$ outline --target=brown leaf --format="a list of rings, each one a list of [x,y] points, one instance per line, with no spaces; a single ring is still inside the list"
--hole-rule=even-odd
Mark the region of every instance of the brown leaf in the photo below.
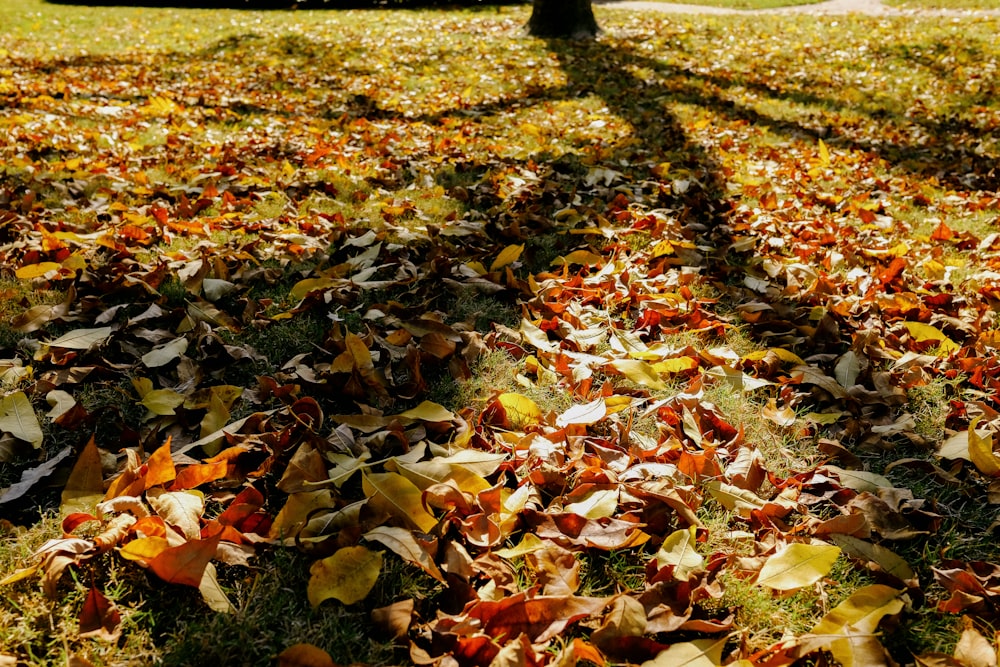
[[[971,618],[966,616],[962,618],[964,628],[955,649],[954,655],[955,659],[967,667],[997,667],[997,654],[994,645],[975,628]]]
[[[542,595],[553,596],[570,596],[576,593],[580,585],[580,573],[582,565],[576,558],[574,553],[554,544],[549,544],[525,555],[526,561],[534,571],[536,583],[542,587]]]
[[[613,518],[590,520],[573,513],[542,513],[531,509],[527,509],[522,512],[523,519],[533,530],[538,537],[551,540],[559,544],[613,550],[635,547],[649,540],[650,536],[641,530],[640,524]]]
[[[481,621],[484,632],[497,641],[509,640],[524,634],[534,643],[544,642],[561,633],[568,625],[585,618],[599,614],[608,603],[607,599],[599,598],[568,596],[544,596],[528,599],[523,592],[503,598],[498,602],[482,601],[472,607],[467,613],[467,617]]]
[[[413,599],[407,599],[387,606],[375,609],[371,613],[372,621],[394,639],[401,639],[407,636],[414,617],[415,604]]]
[[[79,638],[95,638],[110,642],[117,641],[121,634],[121,616],[115,604],[92,584],[82,607],[79,619]]]
[[[337,667],[327,652],[312,644],[300,643],[291,646],[282,651],[277,657],[278,667]]]

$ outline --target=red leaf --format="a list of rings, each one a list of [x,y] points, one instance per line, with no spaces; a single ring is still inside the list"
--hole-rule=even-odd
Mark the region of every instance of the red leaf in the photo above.
[[[79,619],[80,633],[80,638],[96,638],[111,641],[117,640],[121,633],[121,616],[113,602],[92,585],[84,602]]]

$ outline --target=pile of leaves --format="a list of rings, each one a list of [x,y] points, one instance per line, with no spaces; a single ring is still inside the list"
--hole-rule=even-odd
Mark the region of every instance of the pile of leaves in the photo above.
[[[668,665],[886,664],[914,659],[904,646],[883,647],[880,634],[927,610],[967,617],[948,652],[916,656],[921,665],[995,665],[998,563],[987,525],[972,525],[987,561],[934,550],[936,536],[963,526],[960,507],[1000,498],[1000,463],[991,437],[997,418],[998,204],[996,90],[995,22],[965,20],[949,25],[855,18],[840,23],[683,22],[615,16],[598,44],[543,42],[520,37],[523,9],[494,15],[430,14],[358,25],[314,13],[271,35],[266,25],[195,51],[52,55],[11,40],[5,52],[0,232],[6,322],[0,330],[0,459],[19,472],[0,493],[0,507],[19,524],[55,486],[63,533],[2,582],[60,596],[68,575],[115,560],[146,569],[166,586],[195,588],[214,612],[235,611],[218,569],[250,566],[264,547],[296,548],[313,558],[306,595],[313,606],[363,604],[391,557],[422,571],[430,594],[372,609],[372,622],[416,664],[531,665],[623,662]],[[804,593],[820,611],[808,626],[761,640],[727,592],[743,587],[774,601]],[[122,612],[93,584],[80,613],[80,638],[119,640]],[[588,562],[621,553],[636,565],[632,585],[600,590],[586,584]],[[511,370],[467,404],[456,399],[499,356]],[[938,425],[921,425],[916,396],[939,387]],[[282,654],[288,665],[327,658],[319,648],[299,644]],[[726,395],[751,408],[733,416],[715,401]],[[466,68],[470,44],[478,51],[477,69]],[[857,586],[837,581],[853,569]]]

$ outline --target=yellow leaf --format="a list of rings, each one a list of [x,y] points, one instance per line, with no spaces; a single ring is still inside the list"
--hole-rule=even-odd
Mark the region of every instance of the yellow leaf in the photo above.
[[[497,400],[504,409],[507,419],[506,427],[515,430],[523,429],[526,425],[539,423],[542,419],[542,413],[539,407],[532,399],[517,393],[507,393],[499,394]]]
[[[520,256],[524,249],[525,245],[515,245],[511,244],[504,248],[495,259],[490,266],[489,272],[496,271],[516,261]]]
[[[289,297],[295,300],[301,300],[311,292],[323,290],[343,283],[343,280],[322,277],[318,278],[310,278],[299,281],[292,287],[289,293]]]
[[[825,425],[836,423],[840,419],[849,413],[838,411],[837,412],[825,413],[816,413],[814,412],[805,414],[805,419],[814,423]]]
[[[632,406],[634,401],[631,396],[623,395],[613,395],[605,398],[605,402],[607,414],[614,414],[625,410]]]
[[[898,257],[902,257],[907,255],[910,251],[910,247],[905,242],[901,242],[889,249],[887,252],[889,256]]]
[[[413,462],[407,462],[397,458],[392,461],[397,471],[409,480],[420,490],[424,490],[433,485],[448,482],[452,482],[461,491],[475,495],[493,486],[481,476],[459,465],[452,465],[445,459],[441,457],[434,457],[429,460]]]
[[[335,505],[331,493],[328,489],[321,489],[316,491],[300,492],[290,494],[284,505],[275,518],[269,533],[269,538],[286,539],[295,537],[301,530],[307,520],[315,511],[329,508]]]
[[[818,145],[820,157],[820,161],[823,166],[829,166],[831,162],[830,154],[826,145],[821,138],[820,140],[819,138]]]
[[[175,409],[184,403],[185,397],[172,389],[159,389],[148,392],[141,401],[141,404],[148,408],[153,414],[164,416],[175,414]]]
[[[992,434],[981,435],[976,430],[976,426],[982,418],[978,417],[973,420],[968,429],[968,444],[969,458],[979,471],[990,477],[1000,477],[1000,461],[993,451]]]
[[[422,494],[418,487],[401,475],[394,473],[374,473],[364,474],[362,478],[363,490],[368,500],[369,505],[385,511],[392,516],[415,527],[424,532],[429,532],[437,524],[437,520],[422,505]]]
[[[16,438],[31,443],[36,450],[41,447],[44,437],[36,415],[26,394],[21,390],[0,398],[0,432],[8,432]]]
[[[589,519],[598,519],[612,516],[618,510],[619,494],[616,489],[598,489],[585,494],[581,500],[566,505],[565,510]]]
[[[679,373],[688,371],[697,368],[699,364],[698,360],[689,356],[683,356],[666,359],[653,364],[653,369],[658,373]]]
[[[362,546],[354,546],[341,549],[329,557],[315,562],[310,569],[311,576],[307,588],[307,594],[310,604],[315,608],[327,599],[334,598],[345,604],[351,604],[363,600],[371,590],[375,583],[381,570],[383,558],[381,552],[372,551]]]
[[[669,255],[674,253],[674,246],[667,240],[663,240],[655,245],[650,252],[651,258],[656,258],[662,256]]]
[[[897,615],[905,605],[899,598],[901,591],[882,585],[876,584],[859,589],[824,616],[811,631],[811,635],[830,638],[828,648],[840,665],[861,667],[873,663],[865,658],[870,654],[870,647],[858,640],[862,637],[873,635],[883,617]]]
[[[28,280],[40,277],[51,271],[59,270],[62,266],[58,263],[52,262],[39,262],[41,263],[27,265],[20,268],[15,272],[15,276],[19,279]]]
[[[946,274],[946,269],[945,265],[938,261],[933,259],[928,259],[920,263],[920,265],[929,280],[940,280],[945,278]]]
[[[522,132],[529,135],[537,137],[541,135],[541,131],[538,126],[528,122],[524,122],[518,127]]]
[[[137,561],[141,563],[147,563],[152,560],[171,546],[166,538],[155,536],[132,540],[119,549],[119,555],[128,560]]]
[[[640,360],[630,359],[615,359],[610,365],[627,378],[636,384],[656,390],[662,390],[666,388],[665,383],[661,380],[657,371],[651,364]]]
[[[464,265],[480,276],[484,275],[488,272],[485,267],[481,262],[477,261],[470,261]]]
[[[406,419],[416,420],[435,423],[448,422],[456,419],[456,415],[439,404],[429,401],[425,401],[415,407],[396,416]]]
[[[829,539],[844,550],[848,555],[870,561],[876,564],[889,574],[905,582],[914,578],[916,575],[908,563],[888,548],[862,540],[853,536],[841,534],[832,534]]]
[[[546,548],[546,543],[532,533],[525,533],[517,546],[513,547],[495,550],[493,553],[503,558],[510,559],[540,550]]]
[[[674,532],[666,538],[656,556],[657,563],[660,568],[670,565],[674,566],[674,578],[681,581],[687,581],[692,573],[701,569],[704,561],[703,557],[697,552],[694,532],[688,529],[681,529]]]
[[[81,453],[67,481],[61,496],[60,511],[64,516],[74,512],[80,512],[93,513],[97,503],[103,500],[104,494],[102,465],[100,453],[92,435]]]
[[[30,567],[18,569],[0,581],[0,585],[8,585],[25,579],[35,574],[41,567],[40,563],[35,565]]]
[[[799,357],[799,356],[792,352],[782,348],[769,348],[769,351],[773,352],[778,358],[785,362],[794,363],[798,365],[806,365],[806,362]]]
[[[587,266],[592,266],[601,264],[606,260],[603,256],[584,250],[577,250],[565,256],[559,257],[552,261],[551,264],[560,266],[565,265],[577,264]]]
[[[641,667],[716,667],[722,663],[722,651],[729,637],[724,637],[720,639],[699,639],[688,642],[681,642],[673,644],[667,649],[659,653],[651,660],[642,663]]]
[[[798,543],[793,543],[766,560],[759,574],[757,584],[777,590],[791,590],[808,586],[820,580],[830,572],[841,551],[839,547],[828,545],[813,545]]]
[[[200,424],[200,437],[204,438],[222,428],[228,423],[231,416],[229,408],[235,399],[230,400],[229,395],[232,395],[222,391],[217,391],[218,387],[212,387],[210,393],[209,404],[208,409]],[[241,393],[242,388],[235,388]]]
[[[918,322],[908,322],[902,322],[912,338],[918,342],[933,341],[938,342],[939,352],[943,356],[957,351],[961,348],[941,331],[930,325]]]

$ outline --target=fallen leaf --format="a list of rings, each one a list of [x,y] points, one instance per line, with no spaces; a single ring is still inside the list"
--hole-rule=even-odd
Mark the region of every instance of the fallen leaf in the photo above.
[[[164,549],[154,556],[148,562],[148,566],[155,574],[166,582],[180,584],[200,588],[205,570],[211,559],[215,556],[218,545],[221,539],[221,531],[214,536],[206,539],[190,540],[179,546]]]
[[[48,342],[49,347],[77,350],[88,350],[91,348],[102,344],[110,338],[112,331],[112,327],[99,327],[90,329],[77,329],[69,332],[52,341]]]
[[[30,443],[36,449],[41,447],[44,437],[36,415],[25,393],[20,390],[6,395],[0,401],[0,431],[9,433],[19,439]]]
[[[658,567],[674,566],[673,577],[680,581],[688,581],[693,573],[700,571],[705,559],[697,552],[695,537],[693,531],[688,529],[676,530],[665,539],[656,555],[656,559]]]
[[[104,496],[103,473],[101,457],[93,435],[81,452],[72,470],[61,495],[60,511],[64,516],[76,512],[92,513],[98,503],[102,501]]]
[[[710,639],[701,639],[673,644],[670,648],[661,652],[653,659],[642,663],[641,667],[716,667],[722,663],[722,653],[727,637],[720,640]]]
[[[437,520],[423,507],[420,490],[411,482],[401,475],[394,473],[371,473],[362,475],[362,485],[369,504],[385,511],[399,520],[425,532],[429,532],[437,524]]]
[[[757,579],[758,585],[778,590],[791,590],[811,585],[826,576],[830,571],[842,551],[836,546],[793,543],[766,559]]]
[[[419,567],[436,580],[445,583],[445,578],[425,546],[419,544],[410,530],[389,526],[379,526],[369,531],[362,536],[366,540],[379,542],[405,560]]]
[[[291,646],[282,651],[277,657],[278,667],[337,667],[327,652],[312,644],[300,643]]]
[[[315,608],[327,599],[334,598],[345,604],[350,605],[365,599],[377,580],[382,566],[382,554],[360,546],[342,548],[330,557],[316,561],[310,568],[310,577],[307,593],[310,604]]]
[[[82,607],[79,619],[79,638],[93,638],[111,642],[117,641],[122,631],[121,625],[122,619],[116,605],[92,584]]]

